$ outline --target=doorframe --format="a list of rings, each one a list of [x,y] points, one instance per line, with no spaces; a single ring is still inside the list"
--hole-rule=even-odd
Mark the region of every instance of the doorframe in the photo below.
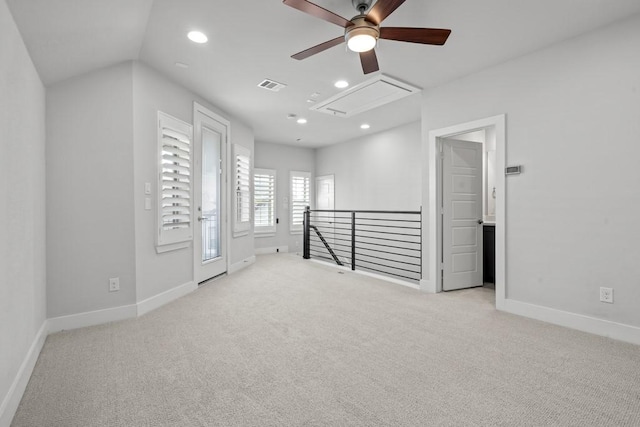
[[[193,115],[192,119],[193,125],[194,143],[196,132],[196,115],[200,113],[222,124],[226,127],[226,141],[223,141],[225,147],[223,163],[224,169],[224,181],[220,184],[225,187],[225,207],[224,211],[225,215],[225,240],[224,244],[225,248],[225,272],[222,274],[228,274],[231,265],[230,260],[231,223],[230,219],[231,211],[231,198],[230,194],[229,181],[231,137],[231,124],[229,120],[216,113],[205,106],[194,101],[193,104]],[[193,279],[197,284],[196,273],[198,266],[201,261],[197,255],[197,249],[195,243],[195,235],[192,254],[193,256],[193,269],[192,271]]]
[[[428,292],[435,293],[442,292],[442,283],[439,262],[442,258],[442,221],[437,208],[442,202],[441,164],[438,147],[441,139],[492,127],[495,131],[496,143],[496,236],[495,247],[496,251],[495,290],[497,309],[504,309],[506,294],[506,242],[505,238],[506,218],[506,199],[505,195],[506,183],[504,172],[506,156],[506,115],[504,114],[455,125],[444,128],[428,131],[428,218],[427,235],[428,248],[427,252],[428,279],[422,281],[421,288]]]

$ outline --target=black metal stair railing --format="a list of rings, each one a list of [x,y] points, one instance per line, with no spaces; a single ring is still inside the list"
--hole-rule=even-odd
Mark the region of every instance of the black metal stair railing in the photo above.
[[[362,270],[418,282],[422,275],[422,218],[421,211],[385,211],[363,210],[358,211],[336,210],[312,210],[307,207],[304,216],[303,255],[305,259],[315,258],[322,259],[341,265],[350,266],[352,270]]]

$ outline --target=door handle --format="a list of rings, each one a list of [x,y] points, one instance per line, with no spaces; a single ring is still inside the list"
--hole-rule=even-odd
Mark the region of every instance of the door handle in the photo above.
[[[483,220],[478,219],[477,222],[480,226],[481,225],[483,224]]]
[[[202,221],[206,219],[207,218],[201,217],[197,217],[198,222],[199,221]]]

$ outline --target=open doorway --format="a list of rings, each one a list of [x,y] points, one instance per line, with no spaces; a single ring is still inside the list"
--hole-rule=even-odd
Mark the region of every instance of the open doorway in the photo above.
[[[444,265],[443,236],[445,225],[443,219],[443,167],[441,151],[447,140],[471,140],[483,138],[481,153],[482,170],[481,174],[482,186],[482,194],[480,198],[481,210],[467,210],[464,216],[480,216],[474,221],[483,227],[485,222],[494,227],[495,245],[494,281],[496,292],[496,305],[499,309],[505,300],[505,183],[504,174],[497,172],[505,169],[505,116],[501,115],[431,131],[428,136],[428,183],[429,205],[428,230],[428,277],[423,279],[423,289],[432,292],[443,292],[443,279]],[[461,238],[471,241],[471,226],[469,222],[457,235]],[[477,245],[482,240],[483,228],[478,228],[475,234]],[[466,257],[467,266],[471,265],[470,255]],[[447,239],[451,238],[452,231],[448,230]],[[463,207],[468,208],[472,205],[467,203]],[[481,263],[482,259],[476,258],[476,262]],[[464,182],[466,178],[461,178],[460,182]]]

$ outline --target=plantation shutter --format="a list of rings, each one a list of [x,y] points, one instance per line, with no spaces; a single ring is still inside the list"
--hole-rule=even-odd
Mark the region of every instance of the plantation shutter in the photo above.
[[[192,127],[184,122],[159,112],[159,148],[160,154],[159,177],[158,229],[158,245],[162,245],[186,241],[192,239]]]
[[[234,159],[235,163],[234,167],[235,173],[234,183],[235,191],[235,218],[234,231],[235,235],[239,235],[246,234],[250,227],[251,211],[251,186],[250,157],[250,151],[246,148],[236,144],[234,147]]]
[[[276,232],[275,221],[276,200],[275,195],[275,182],[276,174],[275,170],[259,169],[254,170],[254,225],[256,233],[272,233]]]
[[[291,217],[290,230],[295,233],[303,231],[303,221],[305,208],[310,205],[310,173],[306,172],[298,172],[292,171],[290,183],[291,189]]]

